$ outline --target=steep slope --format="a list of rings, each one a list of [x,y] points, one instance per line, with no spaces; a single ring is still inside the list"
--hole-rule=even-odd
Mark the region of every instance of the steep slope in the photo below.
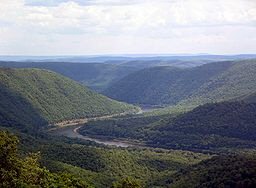
[[[256,156],[254,151],[254,154],[244,154],[221,156],[216,156],[211,159],[204,161],[178,173],[177,173],[166,181],[171,182],[168,187],[189,187],[193,188],[214,187],[214,188],[221,187],[245,187],[251,188],[256,186]]]
[[[161,148],[193,150],[199,151],[206,150],[217,150],[231,148],[251,148],[256,146],[256,103],[240,102],[237,101],[233,102],[224,102],[213,104],[206,104],[198,107],[189,112],[173,116],[150,117],[146,117],[122,119],[114,119],[88,123],[79,130],[79,133],[84,135],[98,138],[139,140],[148,145]]]
[[[246,60],[244,61],[236,62],[228,69],[222,73],[219,74],[214,77],[208,82],[204,84],[189,98],[181,102],[185,104],[195,104],[195,105],[208,103],[211,102],[217,102],[227,100],[231,100],[245,96],[250,95],[256,92],[256,60]]]
[[[125,77],[119,81],[113,84],[103,92],[105,95],[118,100],[136,104],[165,105],[174,105],[178,104],[194,106],[211,102],[217,102],[239,98],[256,92],[256,60],[244,60],[242,61],[232,61],[211,63],[196,67],[180,69],[181,68],[163,67],[156,67],[140,70]]]
[[[47,122],[39,112],[32,105],[28,100],[21,95],[2,83],[2,71],[0,70],[1,74],[0,95],[0,122],[1,126],[15,127],[19,129],[23,129],[25,124],[27,129],[37,129],[41,126],[47,124]]]
[[[142,70],[131,74],[125,77],[108,88],[103,93],[112,98],[116,99],[130,103],[134,103],[156,105],[171,105],[175,104],[191,95],[196,91],[204,84],[210,81],[211,78],[225,71],[232,66],[233,62],[224,62],[220,63],[213,63],[197,67],[184,69],[169,67],[155,67]]]
[[[256,132],[256,126],[255,128],[256,120],[256,103],[232,102],[221,102],[223,103],[208,104],[198,107],[191,111],[177,118],[174,122],[170,124],[165,128],[161,130],[177,131],[185,133],[198,134],[212,134],[230,137],[243,139],[248,140],[256,140],[256,134],[251,134]]]
[[[50,70],[54,71],[79,82],[97,91],[100,91],[104,89],[109,86],[109,84],[113,83],[117,81],[127,75],[140,69],[138,68],[129,66],[122,66],[110,64],[98,63],[78,63],[56,62],[5,62],[0,62],[0,67],[17,68],[37,68]]]
[[[129,105],[112,100],[106,97],[91,91],[78,83],[70,79],[47,70],[31,69],[2,69],[0,71],[0,84],[1,88],[0,96],[1,94],[0,103],[0,115],[1,125],[9,125],[15,121],[16,123],[29,124],[33,123],[36,124],[43,124],[46,122],[50,123],[64,120],[113,114],[135,109],[134,107]]]
[[[19,141],[16,137],[4,131],[0,131],[0,187],[10,188],[11,187],[78,187],[85,188],[90,186],[84,181],[75,177],[70,174],[64,173],[58,174],[49,172],[45,167],[42,168],[39,163],[39,158],[38,154],[31,154],[25,157],[21,158],[18,152],[18,147],[17,145]]]
[[[101,147],[97,145],[79,140],[73,140],[61,137],[52,136],[40,133],[40,136],[33,136],[22,133],[15,133],[19,136],[20,143],[18,148],[23,157],[30,153],[36,153],[40,151],[40,159],[41,165],[46,166],[52,173],[63,174],[68,174],[72,175],[71,177],[85,181],[93,187],[109,188],[114,181],[118,181],[126,177],[131,177],[138,180],[145,187],[156,187],[152,185],[160,178],[168,176],[181,169],[200,162],[201,161],[210,158],[211,156],[203,154],[185,151],[164,150],[144,149],[135,148],[131,149]],[[14,167],[21,167],[19,166],[6,166],[5,157],[9,155],[6,151],[12,151],[14,148],[11,140],[0,130],[0,178],[4,170],[10,171]],[[32,171],[36,170],[34,163],[31,165],[27,165]],[[28,181],[38,176],[35,173]],[[5,169],[3,169],[1,168],[1,164],[5,165]],[[65,186],[61,185],[58,187],[73,187],[71,186]],[[41,186],[44,187],[56,187],[57,185],[53,186]],[[31,172],[26,170],[26,174]],[[77,188],[82,186],[73,186]],[[18,176],[23,175],[21,172]],[[70,184],[72,181],[68,181]],[[0,186],[2,182],[0,181]]]
[[[198,107],[191,111],[177,117],[166,122],[159,122],[159,125],[153,128],[157,134],[153,134],[148,138],[149,144],[161,146],[169,148],[198,149],[204,149],[244,147],[255,147],[256,141],[256,126],[255,128],[256,120],[256,103],[236,102],[220,102],[222,103],[211,104],[207,104]]]

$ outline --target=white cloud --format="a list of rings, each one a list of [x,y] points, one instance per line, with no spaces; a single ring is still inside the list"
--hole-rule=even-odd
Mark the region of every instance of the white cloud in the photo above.
[[[14,53],[12,54],[24,53],[28,54],[33,53],[39,54],[44,53],[78,54],[93,53],[151,53],[159,52],[172,53],[179,53],[200,52],[205,51],[211,53],[233,53],[256,52],[256,45],[251,44],[251,40],[255,40],[256,12],[256,2],[253,0],[200,0],[162,0],[156,1],[144,0],[132,1],[104,0],[87,1],[75,0],[71,1],[67,0],[59,0],[55,1],[49,0],[40,1],[28,0],[0,0],[0,53]],[[237,48],[233,49],[231,45],[241,42],[241,49]],[[68,45],[71,49],[63,48]],[[34,50],[37,46],[39,50]]]

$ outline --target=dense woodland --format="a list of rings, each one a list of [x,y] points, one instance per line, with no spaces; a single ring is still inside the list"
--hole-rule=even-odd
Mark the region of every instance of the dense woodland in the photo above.
[[[252,148],[256,146],[255,137],[252,133],[256,132],[256,103],[240,102],[220,102],[222,103],[210,104],[200,106],[189,112],[174,116],[155,116],[120,119],[114,118],[116,119],[102,121],[90,122],[79,130],[81,134],[88,135],[93,135],[94,137],[121,138],[126,139],[139,140],[145,144],[150,146],[176,149],[199,150],[212,150],[230,148]]]
[[[132,57],[116,57],[112,56],[108,57],[93,57],[89,58],[85,57],[60,57],[62,58],[54,57],[56,58],[51,57],[44,59],[38,59],[34,57],[28,57],[27,61],[12,61],[16,58],[6,57],[0,59],[5,59],[10,61],[0,61],[0,67],[13,68],[34,68],[45,69],[53,71],[79,82],[84,85],[96,91],[101,92],[124,77],[132,73],[142,69],[151,67],[160,66],[190,67],[193,67],[218,60],[223,60],[239,58],[243,59],[247,57],[218,56],[214,56],[182,57],[183,56],[171,57],[166,56],[160,57],[142,57],[138,58]],[[19,60],[18,56],[16,60]]]
[[[34,136],[22,133],[17,133],[20,140],[19,151],[15,150],[21,160],[26,159],[29,153],[34,153],[37,168],[44,169],[46,173],[51,173],[62,176],[63,174],[68,175],[64,177],[73,177],[77,181],[81,181],[93,187],[109,187],[113,184],[118,184],[128,178],[133,182],[137,182],[141,187],[161,184],[160,183],[162,178],[166,178],[181,169],[197,163],[212,156],[204,154],[182,151],[176,151],[157,149],[137,149],[133,148],[127,149],[104,147],[97,145],[93,145],[90,143],[77,140],[72,140],[65,138],[58,138],[47,135],[41,134]],[[10,140],[15,140],[15,145],[11,145],[12,148],[17,146],[17,138],[5,132],[1,132],[1,134],[6,136],[1,137],[3,143],[1,146],[1,151],[6,148],[10,148],[9,144]],[[47,170],[42,166],[46,166],[48,170]]]
[[[8,125],[10,126],[16,124],[31,125],[31,124],[39,126],[43,124],[55,123],[60,121],[74,119],[89,117],[94,117],[112,114],[116,114],[131,110],[132,111],[137,109],[133,106],[115,101],[94,92],[72,80],[50,71],[35,69],[14,69],[2,68],[0,71],[0,80],[1,94],[0,103],[0,123],[3,125]]]
[[[222,63],[212,63],[196,67],[190,68],[180,68],[168,66],[164,66],[148,68],[131,74],[125,77],[105,90],[103,93],[115,99],[132,103],[159,105],[176,104],[180,101],[188,97],[200,88],[204,84],[211,80],[210,79],[216,75],[221,73],[227,69],[232,66],[232,62],[224,62]]]
[[[256,186],[256,158],[255,153],[234,155],[230,155],[216,156],[211,159],[204,161],[189,168],[185,170],[182,170],[178,173],[177,173],[167,180],[167,181],[171,182],[170,183],[169,187],[210,187],[214,188],[221,187],[245,187],[252,188]]]
[[[53,71],[63,75],[72,79],[73,80],[77,81],[82,84],[87,86],[92,89],[97,91],[101,91],[105,89],[112,83],[135,71],[139,70],[139,68],[128,66],[120,66],[111,64],[99,63],[79,63],[57,62],[59,63],[53,62],[3,62],[0,61],[0,67],[25,68],[34,68],[45,69]]]
[[[150,138],[150,144],[164,145],[171,148],[176,147],[200,149],[209,149],[211,150],[215,148],[242,148],[247,147],[251,148],[255,147],[255,138],[253,134],[256,130],[255,127],[256,107],[255,103],[233,102],[221,102],[223,103],[212,104],[208,104],[198,107],[191,111],[165,122],[154,128],[158,133]],[[156,136],[160,134],[162,136]]]
[[[66,173],[57,174],[49,172],[45,167],[41,167],[39,163],[39,153],[30,154],[25,157],[19,156],[17,148],[18,141],[17,137],[14,136],[4,131],[0,131],[0,159],[1,157],[0,164],[0,187],[12,188],[15,187],[35,187],[33,186],[42,187],[80,187],[82,188],[89,187],[87,183],[81,179],[79,179],[70,174]]]
[[[235,154],[214,156],[191,152],[174,150],[148,149],[130,149],[106,148],[95,145],[93,148],[89,143],[66,139],[50,137],[45,135],[35,137],[19,133],[20,143],[17,151],[18,138],[2,130],[0,139],[1,153],[1,185],[5,187],[14,187],[38,185],[44,187],[54,186],[60,187],[124,187],[128,184],[132,187],[165,187],[168,185],[171,187],[209,187],[230,186],[255,187],[255,151],[245,151]]]
[[[13,57],[9,56],[5,57],[0,56],[2,60],[0,63],[0,67],[17,68],[34,68],[45,69],[53,71],[63,75],[81,83],[94,90],[101,92],[107,89],[111,85],[112,85],[126,76],[132,73],[146,68],[160,66],[170,66],[182,68],[189,68],[194,67],[213,62],[220,61],[234,60],[239,59],[241,60],[251,58],[255,58],[255,55],[239,55],[235,56],[213,55],[199,55],[197,56],[174,56],[140,57],[118,57],[114,56],[92,57],[85,57],[81,56],[71,57],[45,57],[45,59],[42,57],[39,58],[35,57]]]
[[[211,102],[217,102],[235,99],[256,91],[256,79],[254,75],[256,74],[256,60],[244,60],[242,61],[228,61],[212,63],[190,68],[164,67],[155,67],[144,69],[126,76],[106,89],[103,93],[112,98],[130,103],[139,104],[164,105],[173,105],[180,104],[188,106],[195,106]]]

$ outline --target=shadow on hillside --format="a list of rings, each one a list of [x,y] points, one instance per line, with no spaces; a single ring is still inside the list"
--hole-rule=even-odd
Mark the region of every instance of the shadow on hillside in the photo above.
[[[40,127],[47,124],[47,121],[41,116],[39,111],[33,107],[29,101],[23,97],[18,93],[12,90],[4,85],[0,83],[0,125],[6,127],[16,128],[27,132],[34,131],[38,130]]]

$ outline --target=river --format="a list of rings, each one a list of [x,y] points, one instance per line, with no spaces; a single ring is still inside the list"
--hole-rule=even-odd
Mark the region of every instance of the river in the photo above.
[[[79,134],[78,129],[82,126],[80,125],[74,125],[76,126],[71,126],[63,128],[57,129],[54,132],[54,134],[60,135],[72,138],[77,138],[96,142],[96,143],[105,145],[110,146],[122,147],[126,148],[127,147],[138,146],[138,145],[126,142],[127,141],[113,140],[108,140],[98,139],[87,136],[86,136]],[[159,108],[146,105],[142,106],[141,107],[141,111],[142,113],[147,112],[149,112]],[[82,125],[85,126],[87,125]]]
[[[86,140],[91,141],[93,141],[99,144],[103,144],[108,146],[125,147],[130,147],[135,145],[122,141],[110,140],[112,141],[107,140],[91,138],[92,137],[82,135],[78,133],[78,129],[82,126],[69,126],[71,127],[67,127],[59,129],[54,131],[54,134],[65,136],[71,138],[77,138]]]

